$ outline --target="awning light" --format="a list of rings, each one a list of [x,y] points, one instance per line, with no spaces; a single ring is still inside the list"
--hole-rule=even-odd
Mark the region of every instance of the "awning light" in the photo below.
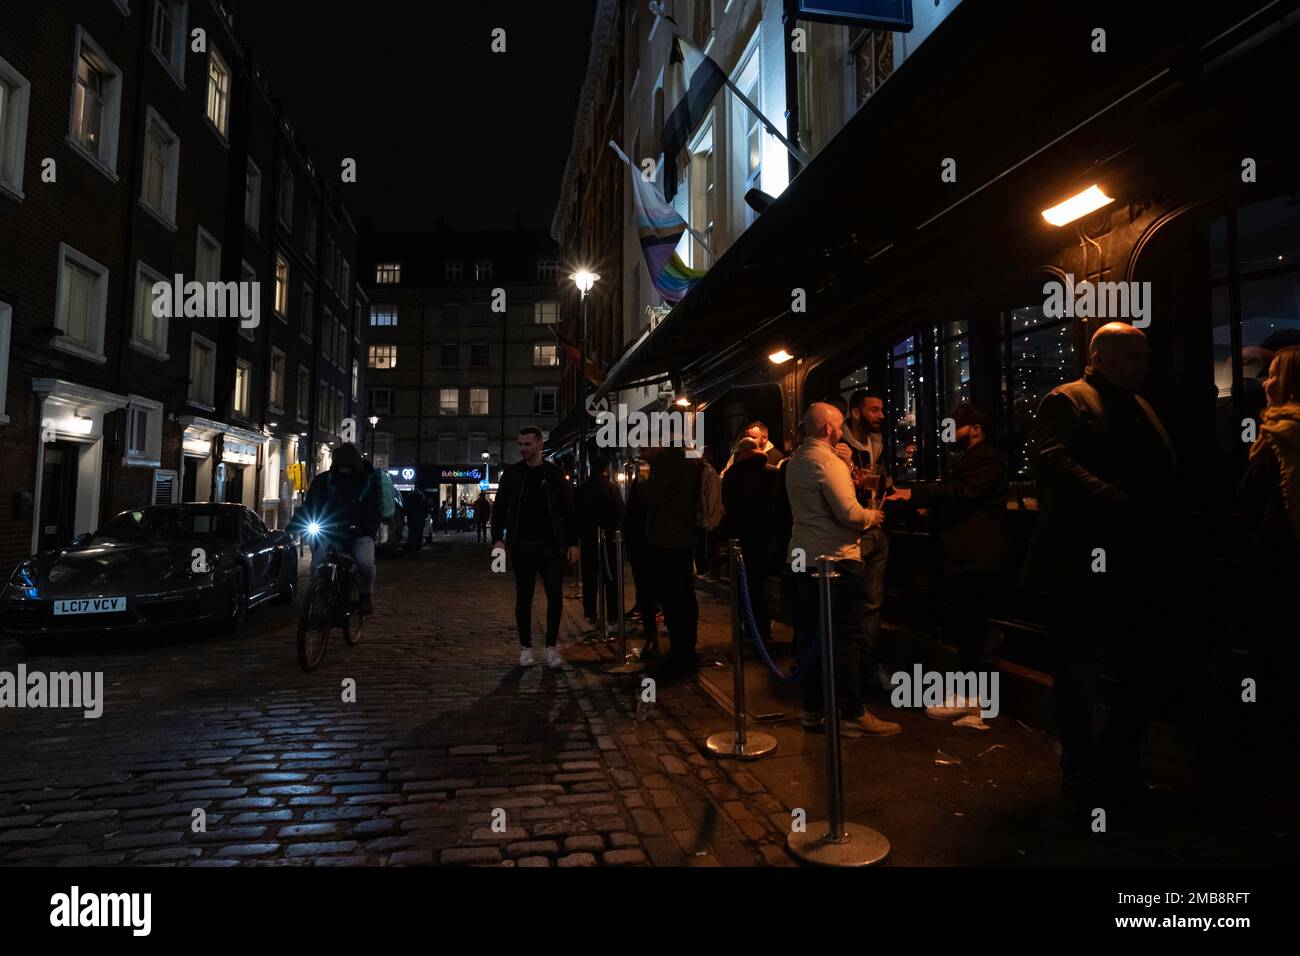
[[[789,361],[794,357],[787,351],[782,349],[768,355],[769,360],[774,364],[779,365]]]
[[[1113,197],[1108,196],[1095,184],[1057,205],[1042,211],[1042,215],[1047,222],[1058,227],[1067,224],[1100,208],[1114,201]]]

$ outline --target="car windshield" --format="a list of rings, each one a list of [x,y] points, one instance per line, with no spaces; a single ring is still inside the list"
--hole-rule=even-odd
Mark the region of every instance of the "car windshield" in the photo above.
[[[105,527],[94,534],[94,543],[109,541],[128,542],[167,541],[197,539],[234,540],[238,537],[238,516],[232,513],[186,510],[170,508],[127,512],[116,517]]]

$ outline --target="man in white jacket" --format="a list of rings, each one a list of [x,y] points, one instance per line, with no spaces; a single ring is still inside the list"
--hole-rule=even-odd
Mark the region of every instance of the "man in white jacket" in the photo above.
[[[888,737],[902,732],[900,725],[876,718],[862,705],[860,672],[869,584],[858,540],[865,530],[879,527],[884,518],[883,511],[861,507],[848,469],[834,449],[843,436],[843,414],[827,403],[814,403],[804,417],[805,438],[786,467],[786,488],[793,518],[790,554],[802,553],[808,570],[796,575],[800,610],[800,634],[815,640],[820,633],[818,579],[811,576],[820,555],[832,556],[838,577],[832,579],[832,619],[841,732],[847,736]],[[820,668],[814,666],[805,677],[803,725],[810,732],[823,727],[823,691]]]

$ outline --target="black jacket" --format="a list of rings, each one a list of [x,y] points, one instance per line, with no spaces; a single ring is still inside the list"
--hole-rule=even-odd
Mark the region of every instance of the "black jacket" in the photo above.
[[[345,475],[332,468],[316,476],[310,486],[302,504],[290,520],[287,531],[303,532],[311,521],[319,524],[325,534],[335,540],[345,540],[350,526],[356,527],[356,536],[376,537],[382,520],[382,491],[379,477],[370,463],[365,461],[362,470]]]
[[[548,461],[544,461],[539,467],[545,470],[543,480],[552,528],[557,541],[567,546],[576,546],[578,542],[578,529],[574,511],[574,498],[572,488],[559,467]],[[510,542],[510,533],[519,524],[519,507],[525,484],[525,469],[529,467],[525,462],[520,461],[506,467],[501,474],[495,503],[492,509],[492,540]]]
[[[724,518],[720,531],[724,539],[739,539],[746,560],[761,567],[766,566],[769,541],[772,533],[773,499],[777,492],[780,475],[779,469],[771,465],[767,457],[752,456],[732,465],[722,479],[722,498],[724,509]]]
[[[1239,498],[1246,514],[1249,530],[1242,558],[1239,607],[1245,628],[1258,638],[1300,641],[1300,628],[1296,627],[1293,593],[1300,578],[1300,539],[1293,530],[1288,514],[1281,476],[1281,465],[1274,448],[1266,447],[1252,456],[1238,489]]]
[[[914,508],[930,508],[930,529],[937,538],[941,550],[943,575],[953,575],[977,572],[998,573],[1005,571],[1008,563],[1008,538],[1005,521],[1009,487],[1008,468],[1004,456],[986,440],[955,457],[944,481],[928,485],[918,485],[912,489],[911,503]]]
[[[1023,569],[1022,584],[1032,590],[1090,606],[1100,612],[1134,616],[1156,596],[1164,598],[1177,575],[1173,571],[1182,521],[1181,482],[1172,443],[1152,408],[1140,397],[1117,388],[1090,370],[1083,379],[1057,386],[1041,403],[1030,439],[1039,511]],[[1106,572],[1092,571],[1097,548],[1105,552]]]
[[[612,543],[614,533],[622,525],[625,509],[622,496],[612,481],[606,475],[594,475],[580,486],[575,493],[575,498],[579,533],[582,538],[595,541],[598,529],[603,529]]]
[[[701,467],[699,458],[686,459],[683,447],[670,447],[658,451],[653,459],[650,474],[644,490],[647,511],[646,532],[650,548],[658,550],[675,550],[688,549],[694,547]]]

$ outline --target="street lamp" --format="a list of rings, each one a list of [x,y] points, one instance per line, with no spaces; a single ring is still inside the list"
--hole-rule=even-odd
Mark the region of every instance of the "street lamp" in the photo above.
[[[599,275],[587,270],[579,270],[569,276],[579,291],[582,304],[582,322],[580,343],[581,361],[579,372],[579,385],[578,404],[580,421],[577,475],[580,483],[586,473],[585,451],[587,424],[586,419],[587,381],[586,370],[588,346],[587,298],[596,281],[600,279]]]
[[[371,415],[368,419],[370,426],[370,456],[373,463],[374,455],[374,445],[375,429],[379,421],[379,417],[375,415]]]
[[[484,464],[484,478],[490,486],[490,453],[486,451],[480,455]]]

